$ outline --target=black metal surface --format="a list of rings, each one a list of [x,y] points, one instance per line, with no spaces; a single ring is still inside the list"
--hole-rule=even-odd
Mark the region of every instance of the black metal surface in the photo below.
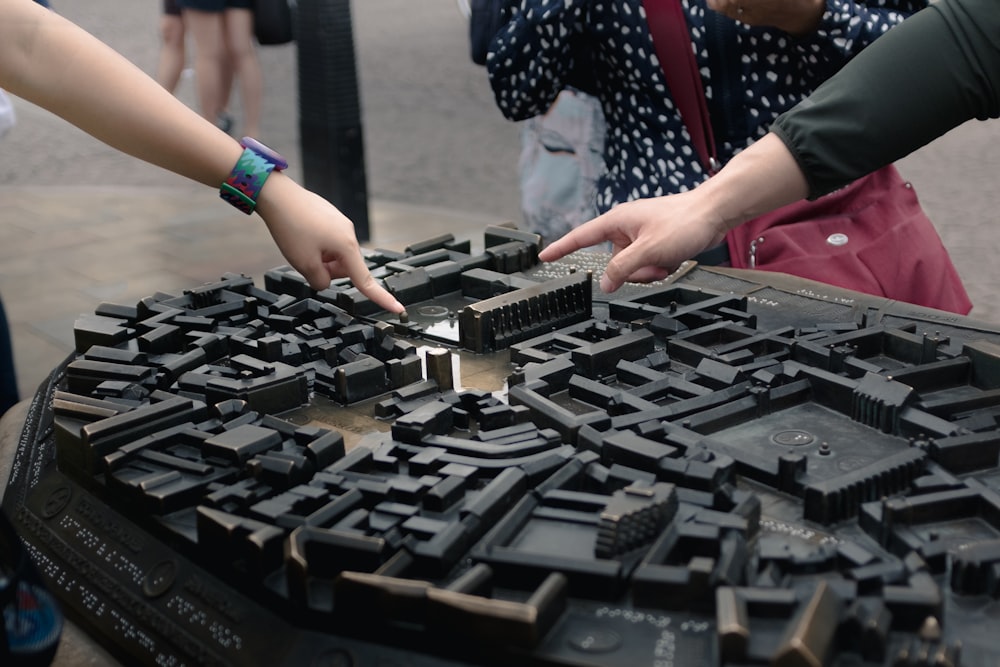
[[[298,0],[295,13],[298,72],[299,126],[305,187],[320,195],[338,207],[354,224],[358,239],[363,242],[370,238],[369,214],[364,142],[350,0]]]
[[[976,666],[1000,663],[1000,468],[1000,331],[981,322],[768,274],[686,266],[664,282],[581,298],[580,285],[597,278],[606,255],[579,255],[554,265],[539,266],[534,236],[490,228],[481,255],[448,237],[415,244],[404,253],[372,252],[372,268],[408,307],[405,319],[381,313],[346,282],[315,293],[287,266],[268,271],[262,286],[235,274],[178,295],[158,294],[132,306],[103,304],[76,324],[77,351],[33,400],[3,503],[51,588],[74,619],[129,664],[683,665]]]

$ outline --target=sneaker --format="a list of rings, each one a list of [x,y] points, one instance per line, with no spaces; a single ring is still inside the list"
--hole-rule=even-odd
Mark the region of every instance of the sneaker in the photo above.
[[[227,112],[223,111],[218,114],[216,121],[217,127],[226,133],[230,135],[234,124],[233,117]]]

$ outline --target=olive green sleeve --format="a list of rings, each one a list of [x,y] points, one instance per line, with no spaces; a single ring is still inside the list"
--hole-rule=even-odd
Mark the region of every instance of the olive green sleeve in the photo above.
[[[997,118],[1000,111],[1000,0],[939,0],[880,37],[799,105],[779,117],[770,129],[783,140],[797,160],[809,183],[810,198],[815,198],[905,156],[969,119]]]

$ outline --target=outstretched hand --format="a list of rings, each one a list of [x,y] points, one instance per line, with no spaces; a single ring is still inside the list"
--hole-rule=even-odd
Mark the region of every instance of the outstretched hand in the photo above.
[[[303,188],[287,178],[272,173],[256,209],[265,222],[280,252],[314,289],[320,290],[328,288],[332,279],[346,277],[366,296],[387,311],[398,313],[404,310],[403,305],[375,280],[365,264],[352,222],[334,206],[318,195]]]
[[[601,290],[607,293],[615,291],[625,282],[648,282],[664,278],[672,272],[684,261],[721,242],[727,230],[721,219],[698,213],[690,192],[664,197],[637,200],[621,204],[604,214],[580,226],[550,244],[539,253],[539,259],[547,262],[557,260],[574,251],[605,242],[612,243],[612,256],[600,281]]]

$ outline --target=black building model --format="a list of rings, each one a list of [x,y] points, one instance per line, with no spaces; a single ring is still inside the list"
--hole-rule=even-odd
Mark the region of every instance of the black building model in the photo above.
[[[581,254],[553,265],[538,264],[539,237],[506,227],[489,227],[480,254],[449,235],[367,257],[375,274],[408,307],[405,318],[386,315],[346,282],[316,293],[288,266],[268,271],[262,286],[235,274],[177,295],[155,294],[131,306],[104,304],[75,324],[76,351],[39,390],[29,410],[4,505],[67,614],[129,664],[824,666],[946,667],[1000,665],[1000,344],[1000,331],[965,318],[778,276],[687,265],[664,282],[603,296],[593,285],[606,256]]]

